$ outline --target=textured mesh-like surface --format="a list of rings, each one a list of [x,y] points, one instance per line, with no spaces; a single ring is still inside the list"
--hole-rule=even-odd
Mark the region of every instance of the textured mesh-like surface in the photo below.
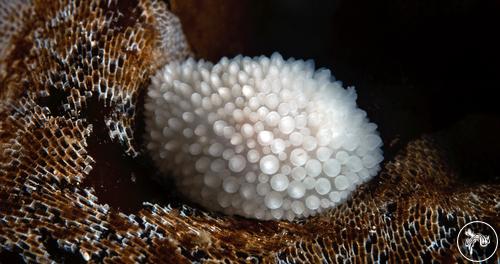
[[[7,262],[18,259],[30,262],[79,262],[86,261],[176,263],[209,260],[244,262],[361,262],[388,261],[392,263],[436,260],[443,262],[464,262],[454,243],[460,227],[470,220],[481,219],[499,228],[500,185],[488,184],[469,186],[461,183],[440,144],[440,136],[424,137],[411,142],[399,155],[387,162],[380,175],[358,189],[348,202],[322,215],[298,222],[263,222],[208,213],[178,201],[165,202],[153,197],[132,205],[113,206],[116,200],[128,201],[134,192],[101,189],[107,178],[131,179],[142,183],[154,169],[140,158],[141,151],[134,139],[134,134],[140,134],[136,109],[141,107],[140,93],[145,89],[154,70],[167,61],[185,57],[189,52],[177,19],[167,11],[164,3],[146,1],[39,1],[15,3],[5,0],[0,3],[0,257]],[[165,196],[170,195],[170,189],[164,189]],[[150,190],[158,188],[151,183]]]

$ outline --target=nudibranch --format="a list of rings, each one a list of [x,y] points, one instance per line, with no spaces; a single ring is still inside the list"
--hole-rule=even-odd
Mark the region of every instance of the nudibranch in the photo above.
[[[354,87],[343,88],[341,83],[326,69],[315,70],[313,62],[293,59],[284,60],[277,52],[269,58],[264,56],[252,58],[240,56],[230,59],[224,57],[215,65],[204,60],[196,61],[192,59],[168,64],[155,75],[149,88],[145,106],[147,148],[160,171],[173,175],[179,190],[193,201],[213,210],[259,219],[292,219],[312,215],[343,202],[356,187],[376,175],[380,168],[379,164],[383,159],[381,148],[382,141],[377,132],[377,125],[370,123],[365,112],[357,107]]]
[[[215,213],[203,209],[176,195],[174,188],[157,188],[158,184],[150,180],[156,169],[146,157],[141,137],[143,133],[143,98],[152,76],[167,63],[185,59],[194,50],[207,50],[199,42],[189,36],[200,32],[193,24],[208,26],[229,24],[219,12],[231,12],[235,16],[242,14],[227,6],[231,1],[170,1],[170,6],[163,1],[146,0],[126,1],[79,0],[27,1],[0,0],[0,263],[339,263],[429,263],[433,262],[456,263],[464,262],[455,243],[459,229],[472,220],[483,220],[498,229],[500,190],[498,182],[467,184],[459,177],[460,171],[454,166],[457,156],[474,161],[470,154],[484,155],[465,146],[464,141],[492,146],[482,133],[472,137],[469,131],[477,124],[465,123],[467,129],[422,136],[407,142],[404,136],[396,145],[385,145],[385,162],[376,178],[357,187],[346,201],[322,213],[297,221],[260,221]],[[185,5],[190,17],[179,18],[170,11],[179,12],[176,6]],[[371,117],[384,128],[390,125],[389,118]],[[385,144],[394,138],[386,131],[381,131]],[[492,121],[483,126],[496,138]],[[461,152],[452,152],[442,146],[461,147]],[[230,42],[203,34],[210,41]],[[187,34],[185,39],[181,24]],[[403,110],[396,106],[393,111]]]

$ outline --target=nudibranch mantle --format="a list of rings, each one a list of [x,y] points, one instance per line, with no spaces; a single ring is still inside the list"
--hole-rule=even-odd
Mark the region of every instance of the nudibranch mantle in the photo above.
[[[192,58],[182,62],[173,62],[167,65],[154,76],[148,91],[145,106],[147,148],[156,165],[163,174],[173,176],[179,191],[195,202],[211,210],[258,219],[293,219],[317,214],[346,200],[357,186],[369,180],[378,173],[383,156],[381,148],[382,141],[377,131],[377,125],[369,122],[366,112],[356,106],[357,96],[354,87],[343,88],[327,69],[315,70],[313,62],[293,59],[284,60],[281,55],[274,53],[270,58],[263,56],[254,58],[239,56],[231,59],[223,58],[215,65],[204,60],[196,61]]]

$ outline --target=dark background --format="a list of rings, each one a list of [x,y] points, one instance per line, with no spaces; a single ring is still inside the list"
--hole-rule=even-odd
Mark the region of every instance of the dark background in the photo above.
[[[386,157],[390,158],[410,140],[439,131],[451,131],[450,143],[458,157],[458,162],[468,178],[483,180],[488,179],[498,180],[500,151],[500,119],[497,92],[499,86],[500,60],[500,1],[478,0],[391,0],[383,1],[361,0],[313,1],[286,0],[262,1],[251,0],[233,1],[216,0],[212,1],[170,0],[171,10],[180,17],[184,30],[197,57],[217,61],[220,57],[241,54],[252,56],[269,55],[276,51],[287,57],[314,59],[317,67],[325,67],[331,69],[334,75],[346,85],[354,85],[358,93],[358,105],[368,112],[370,119],[378,124],[385,144]]]
[[[220,57],[241,54],[252,56],[280,52],[283,56],[315,60],[316,66],[330,68],[334,75],[346,85],[355,85],[358,92],[358,104],[379,127],[384,143],[384,154],[387,162],[410,141],[426,134],[442,133],[448,140],[451,158],[455,160],[463,178],[473,183],[488,182],[500,182],[500,112],[498,91],[500,82],[500,0],[333,0],[329,1],[287,0],[169,0],[171,11],[179,16],[188,39],[197,57],[217,61]],[[166,199],[164,189],[151,182],[147,174],[152,174],[151,167],[139,166],[120,156],[123,149],[118,145],[101,152],[95,151],[98,161],[119,156],[128,162],[110,162],[95,168],[85,183],[96,189],[99,200],[130,214],[141,209],[143,201],[161,202]],[[48,250],[54,255],[59,250],[54,240],[48,244]],[[72,262],[73,255],[64,251],[62,258]],[[7,261],[11,255],[4,251],[0,257]],[[136,171],[138,180],[130,180]],[[19,259],[17,255],[12,253],[12,259]]]

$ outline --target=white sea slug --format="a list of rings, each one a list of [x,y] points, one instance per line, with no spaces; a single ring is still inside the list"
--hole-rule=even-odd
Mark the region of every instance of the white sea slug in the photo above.
[[[383,159],[381,148],[382,141],[378,134],[376,125],[368,121],[366,112],[356,107],[356,93],[353,87],[343,88],[341,82],[335,80],[328,70],[322,69],[315,71],[312,61],[286,60],[276,53],[269,58],[263,56],[254,58],[238,56],[232,59],[223,58],[216,64],[204,61],[187,60],[168,64],[153,77],[147,95],[145,107],[147,148],[160,171],[165,174],[172,175],[179,190],[193,201],[209,209],[259,219],[285,219],[292,220],[297,217],[306,217],[333,207],[345,200],[356,187],[376,175],[380,168],[379,164]]]

